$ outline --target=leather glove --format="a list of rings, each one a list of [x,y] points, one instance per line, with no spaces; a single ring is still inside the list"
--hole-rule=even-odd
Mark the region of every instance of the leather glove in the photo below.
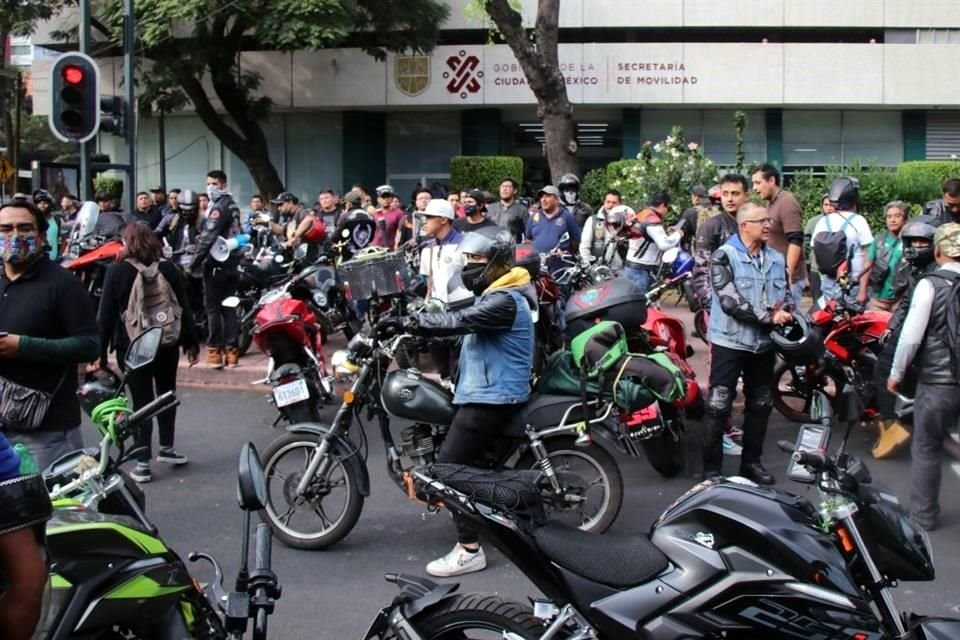
[[[402,319],[394,316],[390,316],[379,319],[375,327],[375,336],[382,339],[392,337],[404,331],[404,324]]]

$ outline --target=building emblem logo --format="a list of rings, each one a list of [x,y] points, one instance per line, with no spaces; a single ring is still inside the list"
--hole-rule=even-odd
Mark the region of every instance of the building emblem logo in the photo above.
[[[408,96],[413,97],[420,95],[430,86],[430,58],[426,56],[396,56],[395,61],[395,84],[399,91]]]
[[[482,70],[478,70],[480,63],[479,59],[473,55],[468,56],[465,50],[460,50],[456,56],[449,56],[445,62],[449,70],[443,73],[443,78],[448,81],[446,86],[448,93],[459,94],[460,99],[466,99],[468,95],[477,93],[481,88],[481,80],[484,74]]]

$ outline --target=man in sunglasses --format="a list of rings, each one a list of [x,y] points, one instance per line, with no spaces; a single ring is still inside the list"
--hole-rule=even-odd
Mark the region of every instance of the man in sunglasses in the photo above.
[[[785,256],[767,245],[773,221],[766,208],[747,202],[737,212],[738,232],[710,256],[711,312],[708,332],[711,345],[710,386],[704,438],[703,469],[705,480],[722,475],[723,449],[722,437],[735,399],[738,379],[742,376],[745,401],[740,475],[762,485],[774,485],[774,478],[761,463],[762,448],[772,407],[771,385],[776,356],[770,336],[772,327],[792,322],[793,299],[789,291]]]
[[[941,224],[951,222],[960,223],[960,178],[952,178],[944,182],[942,188],[943,198],[927,202],[924,206],[924,214],[933,216],[939,219]]]

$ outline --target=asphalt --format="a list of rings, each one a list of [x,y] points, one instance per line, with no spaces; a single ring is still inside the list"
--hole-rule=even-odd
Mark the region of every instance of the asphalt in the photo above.
[[[357,527],[340,543],[327,551],[311,552],[288,549],[275,540],[273,550],[274,567],[285,589],[271,622],[271,637],[289,640],[361,637],[381,606],[389,604],[397,590],[382,579],[386,571],[425,575],[423,565],[449,549],[455,538],[448,516],[428,514],[422,504],[411,503],[389,479],[384,468],[384,452],[375,429],[366,429],[372,443],[368,463],[373,487]],[[251,355],[238,370],[218,372],[195,368],[182,372],[176,448],[190,457],[190,464],[175,469],[154,463],[154,481],[146,486],[148,512],[168,544],[185,556],[191,550],[210,552],[222,561],[228,576],[234,575],[239,563],[242,515],[236,504],[236,473],[238,453],[243,442],[253,441],[261,450],[281,432],[271,427],[275,411],[267,399],[265,387],[251,387],[248,382],[262,376],[264,360]],[[905,610],[960,618],[960,464],[945,464],[941,497],[944,509],[941,528],[931,534],[938,577],[933,583],[904,583],[894,592],[898,603]],[[610,534],[642,534],[670,503],[698,480],[692,474],[667,480],[656,474],[645,460],[618,456],[627,489],[623,509]],[[494,592],[522,602],[538,595],[536,590],[497,550],[487,547],[489,569],[460,579],[462,592]],[[909,456],[905,454],[891,460],[873,461],[868,454],[872,436],[858,428],[850,438],[850,450],[864,456],[877,482],[887,485],[906,503],[909,493]],[[815,491],[784,480],[787,457],[772,446],[776,440],[796,438],[796,426],[773,414],[764,455],[767,465],[778,477],[779,487],[816,500]],[[694,363],[704,377],[703,346],[694,339]],[[196,576],[207,581],[211,574],[205,567],[196,566]],[[728,459],[726,471],[735,474],[737,459]],[[95,441],[89,424],[84,431],[87,442]],[[696,441],[699,425],[693,424],[691,437]],[[688,316],[668,305],[665,310]]]

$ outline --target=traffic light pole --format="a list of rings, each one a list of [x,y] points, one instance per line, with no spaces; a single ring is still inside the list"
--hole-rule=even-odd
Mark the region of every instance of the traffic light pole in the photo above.
[[[82,142],[80,146],[79,159],[79,173],[80,191],[79,195],[82,201],[88,201],[92,199],[91,194],[92,178],[90,170],[90,154],[92,145],[88,142]],[[80,0],[79,5],[79,43],[80,53],[89,54],[90,34],[90,0]]]
[[[126,131],[125,139],[127,147],[128,165],[128,176],[127,213],[135,212],[135,201],[137,189],[136,174],[136,148],[137,124],[135,117],[135,88],[134,73],[135,21],[134,4],[133,0],[124,0],[124,88],[126,93],[124,118]]]

